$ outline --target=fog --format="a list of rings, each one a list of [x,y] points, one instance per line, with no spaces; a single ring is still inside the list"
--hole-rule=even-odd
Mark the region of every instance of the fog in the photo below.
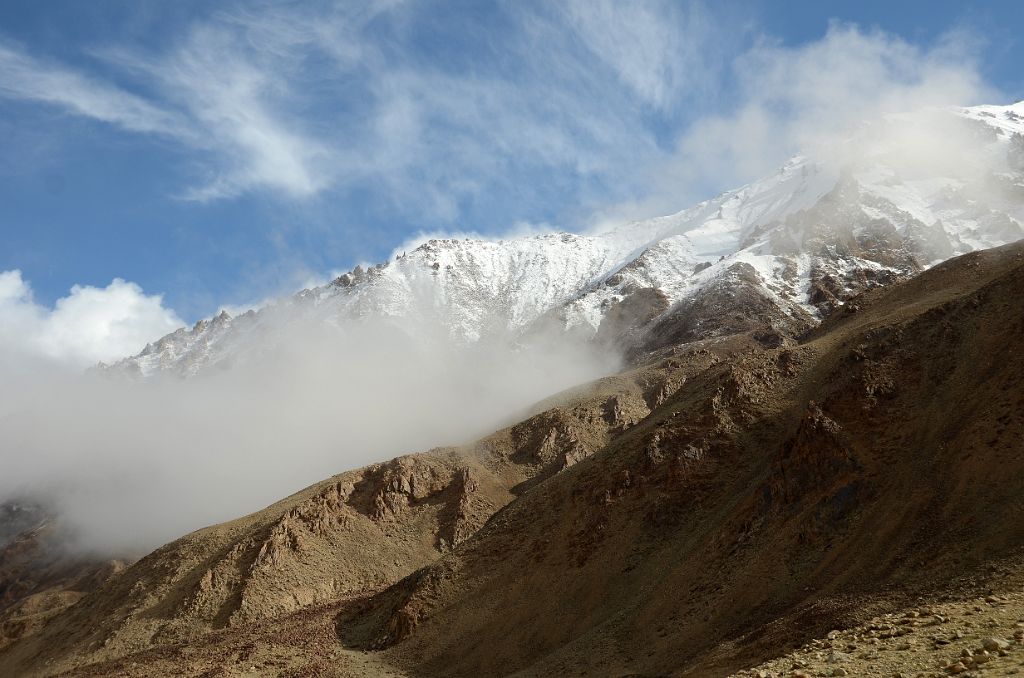
[[[764,175],[788,155],[800,153],[829,159],[867,121],[875,121],[892,114],[917,112],[929,108],[999,102],[1000,97],[980,76],[969,38],[953,33],[928,48],[916,47],[894,36],[878,31],[864,31],[856,26],[833,23],[822,39],[794,49],[767,42],[740,56],[735,65],[740,90],[739,103],[732,111],[698,120],[680,139],[678,160],[681,169],[699,159],[702,172],[736,184]]]
[[[378,322],[346,323],[344,329],[294,320],[274,330],[274,348],[253,351],[228,369],[210,368],[191,378],[128,379],[94,371],[84,374],[40,360],[4,362],[0,395],[0,442],[5,466],[0,479],[0,499],[27,497],[40,499],[59,513],[77,548],[108,554],[137,555],[191,530],[249,513],[332,474],[434,446],[466,442],[513,421],[537,400],[616,369],[614,357],[562,337],[535,337],[528,346],[496,339],[461,348],[441,339],[442,333]]]

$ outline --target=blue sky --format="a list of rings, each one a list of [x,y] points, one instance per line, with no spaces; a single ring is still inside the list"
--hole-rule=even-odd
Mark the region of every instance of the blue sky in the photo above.
[[[603,222],[675,211],[768,169],[806,141],[807,108],[820,120],[876,99],[900,106],[909,90],[927,103],[997,103],[1023,99],[1024,2],[619,2],[568,0],[564,2],[376,1],[339,3],[6,1],[0,5],[0,271],[21,271],[10,287],[43,319],[74,285],[106,288],[114,277],[130,281],[139,295],[159,295],[162,314],[149,332],[294,289],[363,261],[379,261],[419,232],[474,232],[490,235],[534,228],[587,229]],[[819,83],[834,82],[824,64],[840,73],[831,109]],[[753,119],[767,131],[752,138]],[[742,125],[744,136],[723,132]]]

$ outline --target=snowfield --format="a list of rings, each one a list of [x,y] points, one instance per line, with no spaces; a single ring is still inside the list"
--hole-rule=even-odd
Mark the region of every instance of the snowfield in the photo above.
[[[190,375],[285,336],[278,329],[296,317],[339,327],[358,318],[384,319],[413,334],[434,332],[448,341],[467,343],[521,336],[543,324],[593,337],[611,307],[641,290],[654,290],[666,300],[666,315],[682,301],[748,265],[759,279],[760,293],[788,317],[817,318],[850,296],[891,276],[908,276],[958,254],[1008,243],[1024,237],[1024,108],[1023,102],[1009,106],[981,106],[954,111],[958,124],[979,139],[975,144],[984,158],[984,172],[933,167],[875,149],[840,167],[806,156],[794,157],[769,176],[672,215],[630,223],[596,234],[555,233],[501,240],[459,239],[431,240],[389,262],[365,269],[360,267],[323,286],[307,290],[232,318],[226,312],[170,334],[109,368],[145,376],[160,372]],[[889,124],[915,125],[913,119],[901,118]]]

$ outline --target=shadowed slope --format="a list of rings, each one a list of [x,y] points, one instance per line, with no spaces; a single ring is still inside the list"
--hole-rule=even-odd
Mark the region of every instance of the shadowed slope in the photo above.
[[[245,518],[195,532],[153,552],[52,620],[38,635],[27,634],[0,658],[0,667],[38,666],[40,660],[64,667],[99,659],[110,659],[158,645],[197,641],[212,631],[251,626],[299,610],[379,590],[432,561],[465,541],[496,511],[529,488],[592,454],[646,415],[685,380],[685,372],[656,366],[609,378],[541,403],[530,418],[468,446],[436,449],[335,476]]]
[[[399,666],[407,656],[419,658],[409,670],[430,675],[499,675],[529,668],[529,673],[606,675],[616,673],[714,675],[748,662],[750,647],[724,647],[774,621],[774,642],[829,628],[882,592],[936,592],[956,575],[1017,551],[1023,543],[1024,459],[1021,455],[1024,312],[1024,266],[1019,245],[960,258],[905,284],[864,295],[798,347],[753,351],[705,370],[645,420],[597,454],[510,505],[461,548],[379,595],[362,613],[338,620],[342,640],[356,647],[384,647]]]
[[[799,343],[784,336],[765,342],[761,330],[673,347],[646,356],[646,366],[574,391],[539,407],[536,415],[468,447],[439,449],[336,476],[246,518],[196,532],[149,555],[0,653],[0,669],[17,673],[138,676],[174,670],[190,675],[371,675],[398,672],[414,675],[718,675],[774,657],[797,643],[919,597],[943,596],[953,579],[1003,559],[1014,572],[1023,541],[1024,352],[1024,247],[1016,245],[961,257],[901,284],[857,296]]]

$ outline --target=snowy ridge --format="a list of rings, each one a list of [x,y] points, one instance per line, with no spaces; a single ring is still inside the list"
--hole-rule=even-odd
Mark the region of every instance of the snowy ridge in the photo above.
[[[969,119],[981,122],[997,130],[1000,135],[1007,137],[1017,134],[1024,134],[1024,100],[1011,105],[1003,106],[982,105],[963,109],[959,113]]]
[[[856,292],[912,274],[952,256],[1024,238],[1024,104],[979,107],[957,110],[957,119],[985,132],[978,141],[997,153],[1003,164],[980,181],[895,168],[883,154],[839,167],[807,157],[795,157],[769,176],[670,216],[629,223],[594,235],[559,233],[493,241],[469,239],[433,240],[368,270],[359,267],[329,283],[233,318],[225,313],[175,332],[111,367],[143,375],[164,372],[192,375],[205,367],[239,358],[255,346],[275,341],[275,328],[295,317],[344,328],[345,323],[359,318],[387,319],[410,332],[436,331],[455,342],[471,343],[491,338],[514,338],[553,318],[565,329],[595,336],[610,309],[647,290],[646,299],[658,299],[643,322],[658,323],[694,295],[719,294],[736,280],[751,286],[784,317],[811,324]]]

